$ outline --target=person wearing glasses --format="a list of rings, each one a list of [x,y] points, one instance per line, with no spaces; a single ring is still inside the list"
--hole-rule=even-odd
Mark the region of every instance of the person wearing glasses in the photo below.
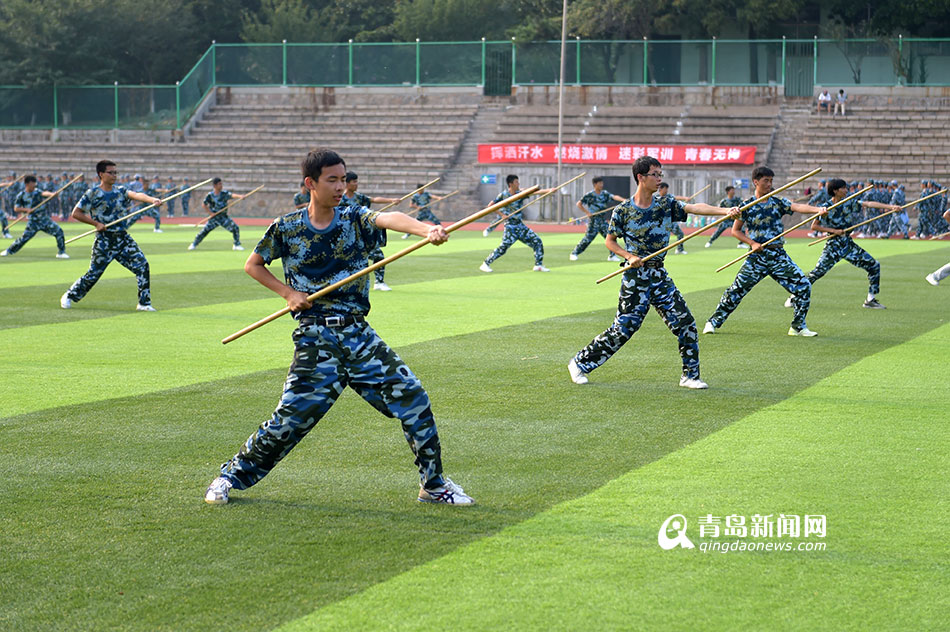
[[[751,252],[744,262],[733,283],[723,294],[717,308],[704,326],[703,334],[714,334],[738,306],[744,296],[760,281],[769,275],[793,296],[791,300],[794,314],[788,336],[814,337],[818,335],[806,326],[806,316],[810,305],[811,283],[801,269],[784,250],[784,237],[765,246],[761,244],[784,232],[782,218],[795,212],[813,214],[817,217],[827,215],[827,208],[791,202],[788,198],[773,196],[766,200],[754,205],[742,212],[741,217],[733,223],[732,235],[750,246]],[[764,196],[772,191],[774,172],[768,167],[763,166],[755,168],[752,175],[754,195],[747,203]]]
[[[603,364],[616,353],[640,327],[651,306],[655,308],[664,322],[678,339],[683,371],[678,385],[692,389],[704,389],[709,387],[700,377],[698,338],[696,323],[680,292],[664,267],[663,254],[643,262],[642,258],[661,250],[669,244],[671,223],[686,220],[687,214],[739,217],[739,207],[725,209],[703,203],[687,203],[677,200],[671,195],[655,196],[663,177],[660,161],[650,156],[644,156],[633,162],[632,171],[638,186],[634,196],[614,210],[608,229],[606,248],[624,259],[627,269],[622,278],[617,314],[611,326],[575,355],[568,364],[569,375],[575,384],[587,384],[589,373]],[[623,238],[624,247],[617,242]]]
[[[141,192],[132,191],[124,186],[116,184],[117,172],[115,163],[109,160],[97,162],[96,169],[100,184],[85,191],[72,211],[72,217],[78,221],[93,226],[97,231],[92,248],[90,267],[86,273],[77,280],[61,298],[60,304],[63,309],[69,309],[89,292],[113,260],[117,261],[136,276],[138,288],[138,302],[135,308],[139,311],[155,311],[151,304],[149,265],[143,252],[127,231],[128,220],[121,222],[107,228],[106,225],[126,215],[133,200],[146,204],[160,204],[161,200]]]

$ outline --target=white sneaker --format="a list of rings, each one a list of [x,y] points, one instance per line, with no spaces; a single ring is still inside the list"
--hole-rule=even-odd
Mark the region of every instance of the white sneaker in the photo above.
[[[689,378],[684,375],[681,378],[679,382],[679,386],[692,389],[708,389],[708,384],[698,378]]]
[[[935,277],[933,273],[926,275],[925,280],[930,284],[934,286],[938,286],[939,282]]]
[[[575,359],[572,358],[568,365],[568,369],[572,380],[575,384],[583,385],[589,383],[588,374],[582,371],[576,363]]]
[[[4,256],[9,256],[10,254],[8,249],[6,249],[1,252],[0,251],[0,256],[6,257]]]
[[[576,254],[572,253],[569,256],[569,260],[572,261],[576,261],[578,260],[578,256]]]
[[[62,309],[70,309],[72,306],[72,300],[68,296],[68,291],[61,296],[60,303]]]
[[[13,238],[12,234],[8,232],[4,232],[3,234],[3,238],[8,239],[13,239]]]
[[[232,246],[232,250],[237,251],[242,251],[246,249],[242,246],[243,245],[238,244]]]
[[[407,233],[406,233],[402,235],[401,239],[405,239],[404,240],[409,238],[409,234]]]
[[[737,245],[737,249],[749,249],[750,247],[749,245],[744,243],[745,242],[739,242]]]
[[[68,254],[64,252],[62,253],[58,253],[55,257],[55,258],[60,259],[68,259],[70,258]]]
[[[187,249],[187,250],[192,251],[196,249],[196,247],[194,243],[190,243]]]
[[[707,248],[710,248],[712,244],[712,242],[706,242],[705,246],[703,247]]]
[[[482,231],[483,237],[488,237],[490,233],[490,232],[487,228],[485,229]]]
[[[163,233],[163,230],[159,228],[156,228],[152,231],[155,233]]]
[[[794,328],[796,327],[790,327],[788,334],[790,336],[813,337],[818,336],[817,332],[810,330],[806,327],[799,329]]]
[[[467,495],[462,488],[447,477],[443,477],[443,486],[428,490],[421,487],[418,497],[418,502],[430,503],[460,505],[475,505],[474,499]]]
[[[534,265],[532,269],[533,271],[544,272],[549,272],[550,270],[542,265]]]
[[[374,285],[373,289],[375,290],[382,291],[390,291],[393,289],[386,284],[387,283],[381,282],[376,282]]]
[[[608,261],[615,262],[619,262],[623,260],[620,257],[613,253],[611,253],[607,258]]]
[[[493,272],[492,268],[487,264],[487,263],[483,262],[482,263],[479,267],[480,270],[484,272],[489,273]]]
[[[703,334],[713,334],[715,333],[717,329],[711,322],[707,321],[703,329]]]
[[[207,489],[204,498],[205,502],[211,504],[226,504],[229,500],[229,491],[233,486],[229,479],[219,476],[213,480]]]
[[[151,312],[155,312],[156,310],[151,304],[147,305],[139,304],[136,305],[136,310],[138,311]]]
[[[785,300],[784,305],[784,307],[789,308],[793,308],[792,297],[791,295]]]

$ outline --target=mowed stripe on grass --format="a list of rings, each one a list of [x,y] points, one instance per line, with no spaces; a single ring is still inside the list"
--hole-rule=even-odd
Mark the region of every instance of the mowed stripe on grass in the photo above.
[[[611,629],[936,629],[943,627],[950,602],[949,547],[945,535],[950,483],[945,474],[950,435],[946,423],[950,392],[927,379],[899,379],[904,375],[932,376],[942,381],[950,348],[950,324],[863,359],[786,400],[756,412],[702,440],[617,479],[585,497],[571,501],[277,629],[283,631],[370,629],[543,629],[548,630]],[[656,542],[660,526],[671,514],[684,514],[692,522],[687,533],[698,546],[718,541],[710,536],[699,538],[698,516],[756,515],[826,515],[826,538],[759,538],[774,543],[823,542],[825,551],[735,552],[726,553],[679,549],[663,551]],[[728,543],[755,541],[734,537],[717,538]]]

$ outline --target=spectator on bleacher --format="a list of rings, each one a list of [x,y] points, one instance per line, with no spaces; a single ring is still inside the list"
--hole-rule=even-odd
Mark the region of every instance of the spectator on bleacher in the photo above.
[[[345,173],[345,192],[340,201],[341,206],[370,208],[371,203],[380,203],[393,204],[398,203],[399,199],[387,198],[378,196],[374,197],[367,196],[358,192],[359,183],[358,176],[355,172],[350,171]],[[380,230],[381,238],[380,243],[372,251],[369,256],[369,261],[373,263],[380,261],[384,258],[382,248],[387,242],[387,233],[385,229]],[[373,289],[380,291],[388,291],[392,289],[384,282],[385,266],[374,270],[375,283]]]
[[[839,91],[835,98],[834,109],[833,116],[837,116],[839,109],[842,116],[844,117],[846,108],[847,96],[846,92],[842,89],[839,89]]]
[[[832,112],[831,107],[832,98],[830,94],[827,89],[821,92],[818,96],[817,101],[817,114],[821,115],[822,107],[829,114]]]
[[[189,216],[189,209],[192,192],[183,193],[179,198],[181,201],[183,218]],[[182,179],[182,184],[179,190],[184,191],[190,187],[187,176]]]
[[[213,190],[207,194],[203,202],[204,209],[209,215],[216,215],[209,219],[189,246],[187,250],[195,250],[200,243],[211,231],[220,226],[231,232],[233,239],[233,250],[241,251],[245,249],[240,242],[240,231],[238,225],[230,218],[225,210],[231,199],[242,200],[246,195],[233,194],[229,191],[223,189],[223,185],[221,177],[215,177],[212,181]]]
[[[603,189],[603,176],[597,176],[592,179],[594,188],[583,196],[576,204],[577,208],[588,216],[588,224],[585,234],[572,251],[569,257],[570,261],[576,261],[598,234],[605,238],[607,234],[607,227],[610,216],[606,213],[594,214],[610,208],[611,201],[624,202],[623,198]],[[608,257],[608,261],[620,261],[619,257],[611,252]]]
[[[173,179],[170,175],[167,179],[163,189],[161,189],[161,193],[165,197],[172,195],[178,192],[178,189],[174,183]],[[174,209],[177,198],[172,199],[167,201],[167,217],[171,219],[174,215]]]
[[[305,181],[301,181],[300,186],[300,192],[294,195],[293,202],[296,210],[299,210],[309,205],[310,197]]]

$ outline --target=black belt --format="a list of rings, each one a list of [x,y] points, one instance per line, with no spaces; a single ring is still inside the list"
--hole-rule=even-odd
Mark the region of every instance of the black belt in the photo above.
[[[661,259],[654,259],[656,258],[642,262],[642,267],[649,268],[664,268],[664,261]],[[624,261],[619,264],[621,268],[627,268],[629,265],[627,261]]]
[[[299,322],[303,325],[321,325],[329,327],[345,327],[353,324],[365,322],[365,317],[356,315],[349,315],[345,316],[308,317],[301,318]]]
[[[784,248],[784,244],[771,244],[763,246],[763,249],[772,250],[783,250]]]

